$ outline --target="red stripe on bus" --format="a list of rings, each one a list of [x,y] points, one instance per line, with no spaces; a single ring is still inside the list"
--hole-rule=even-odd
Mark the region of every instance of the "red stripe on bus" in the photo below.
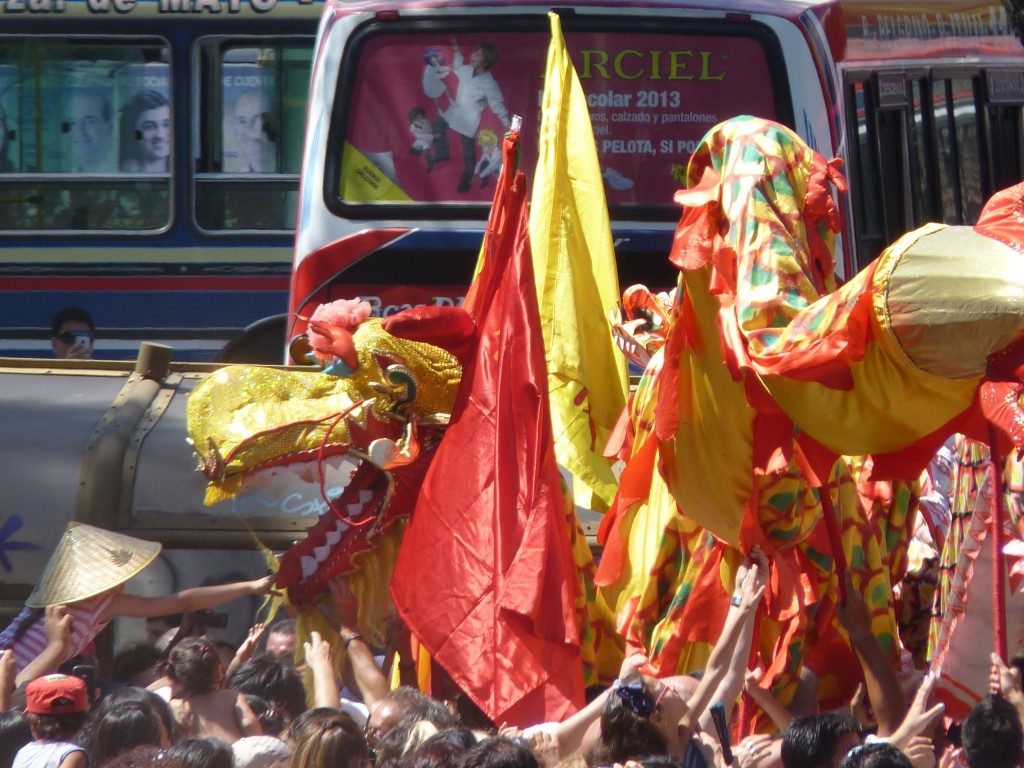
[[[307,255],[295,268],[292,282],[290,308],[293,313],[302,306],[308,303],[316,292],[346,269],[374,251],[407,233],[409,229],[397,228],[365,230],[325,245]]]

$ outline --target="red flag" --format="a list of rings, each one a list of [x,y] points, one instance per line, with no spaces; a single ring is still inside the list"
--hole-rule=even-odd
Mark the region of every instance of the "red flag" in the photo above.
[[[548,400],[546,367],[529,246],[525,176],[517,171],[517,134],[505,138],[503,168],[486,236],[482,266],[465,305],[477,322],[475,354],[466,364],[452,419],[424,482],[411,523],[404,536],[392,579],[392,596],[402,619],[439,664],[492,720],[522,726],[566,717],[584,704],[580,636],[574,604],[578,586],[567,530],[561,480],[554,456]]]

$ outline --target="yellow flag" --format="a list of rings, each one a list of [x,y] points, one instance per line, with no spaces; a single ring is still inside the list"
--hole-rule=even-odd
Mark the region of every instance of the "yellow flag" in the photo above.
[[[550,13],[552,38],[548,53],[537,163],[531,198],[530,233],[537,290],[547,361],[552,423],[557,461],[572,474],[575,502],[581,506],[604,510],[610,503],[617,485],[609,463],[601,453],[625,403],[628,381],[626,361],[614,346],[609,317],[620,298],[606,198],[586,99],[568,53],[557,14]]]

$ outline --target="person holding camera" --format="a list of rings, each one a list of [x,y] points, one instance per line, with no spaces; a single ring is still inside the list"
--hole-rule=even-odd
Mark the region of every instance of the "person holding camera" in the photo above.
[[[263,595],[271,591],[274,577],[187,589],[171,595],[148,597],[123,593],[124,584],[155,560],[161,549],[161,544],[71,521],[23,610],[0,635],[0,651],[10,649],[20,669],[16,684],[56,671],[60,665],[77,655],[117,616],[150,617],[208,609],[241,597]]]
[[[92,359],[95,328],[91,315],[83,308],[72,306],[61,308],[54,316],[51,325],[52,334],[51,341],[54,356],[61,359]]]

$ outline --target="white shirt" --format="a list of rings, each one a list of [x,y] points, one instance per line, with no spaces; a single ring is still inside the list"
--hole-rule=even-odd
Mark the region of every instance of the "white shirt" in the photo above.
[[[488,105],[504,126],[508,129],[510,121],[500,88],[489,71],[475,74],[472,67],[463,63],[461,51],[456,51],[453,70],[459,79],[459,85],[454,102],[443,116],[449,127],[464,136],[475,138],[484,110]]]

